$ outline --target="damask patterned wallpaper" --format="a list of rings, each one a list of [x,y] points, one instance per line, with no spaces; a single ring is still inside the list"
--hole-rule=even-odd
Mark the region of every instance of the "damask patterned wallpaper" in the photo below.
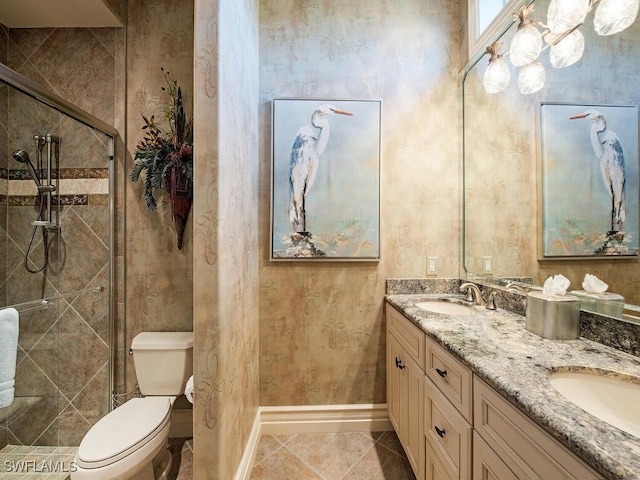
[[[425,277],[427,256],[436,256],[439,276],[458,276],[460,225],[460,99],[457,78],[461,37],[458,0],[406,0],[301,2],[293,0],[261,2],[260,17],[260,162],[260,405],[298,405],[368,403],[385,403],[383,294],[386,277]],[[377,263],[269,263],[271,99],[278,97],[382,100],[381,233],[381,261]]]
[[[193,312],[193,239],[191,235],[191,217],[187,225],[183,250],[177,250],[175,232],[166,195],[158,195],[159,205],[157,212],[148,212],[143,197],[142,182],[134,183],[128,179],[135,147],[143,135],[141,114],[162,119],[164,105],[170,98],[160,89],[167,85],[160,67],[171,73],[171,78],[176,79],[183,90],[184,102],[191,113],[193,73],[193,0],[163,0],[156,1],[128,2],[127,55],[127,150],[124,191],[126,267],[126,331],[123,339],[127,349],[136,334],[142,331],[191,331]],[[131,356],[127,356],[127,391],[135,389],[135,373]]]

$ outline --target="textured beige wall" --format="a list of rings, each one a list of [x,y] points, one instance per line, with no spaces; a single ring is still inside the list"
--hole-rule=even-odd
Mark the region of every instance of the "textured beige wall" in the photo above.
[[[195,333],[194,479],[233,479],[244,451],[258,407],[258,225],[258,83],[258,0],[196,0],[195,7],[195,127],[195,194],[193,215],[194,227],[194,326]]]
[[[386,277],[425,277],[427,256],[437,256],[439,276],[458,276],[460,227],[460,100],[458,82],[460,34],[458,1],[406,0],[300,2],[295,0],[261,3],[260,16],[260,357],[261,405],[287,405],[372,403],[385,402],[384,331],[382,308]],[[382,99],[381,234],[381,261],[377,263],[269,263],[270,181],[270,100],[277,97],[301,97],[371,99]]]
[[[537,131],[539,122],[538,113],[540,102],[565,102],[585,105],[602,104],[637,105],[640,76],[637,53],[640,49],[640,22],[636,21],[631,27],[620,34],[601,38],[592,29],[592,13],[582,29],[586,39],[586,50],[581,62],[563,69],[553,69],[549,64],[549,51],[543,52],[540,59],[547,69],[547,81],[544,89],[534,95],[520,95],[517,90],[517,71],[512,68],[511,85],[503,92],[491,95],[484,93],[482,79],[487,63],[486,56],[472,71],[465,82],[466,191],[467,207],[467,264],[472,271],[479,272],[483,255],[494,256],[494,273],[498,276],[532,276],[540,286],[548,276],[561,273],[571,280],[571,289],[580,289],[585,273],[595,274],[609,284],[609,290],[623,295],[631,303],[640,304],[640,278],[638,274],[639,260],[601,259],[588,261],[562,260],[538,261],[538,246],[540,235],[537,224],[540,214],[538,206],[538,171],[537,158],[540,140]],[[548,0],[537,0],[534,19],[542,18],[547,9]],[[585,159],[585,170],[597,161],[594,156]],[[602,184],[598,173],[591,188],[601,188]],[[584,128],[587,133],[591,122],[584,120]],[[627,195],[639,193],[629,191],[627,185]]]
[[[170,207],[165,191],[158,192],[159,208],[154,212],[148,212],[143,198],[142,182],[133,183],[127,179],[124,192],[126,268],[126,301],[125,305],[126,329],[124,341],[128,349],[134,336],[141,331],[192,331],[193,237],[191,233],[192,211],[187,226],[182,250],[177,250],[175,229],[170,217]],[[160,90],[166,84],[160,68],[167,70],[183,89],[185,105],[191,113],[193,73],[193,0],[163,0],[151,2],[129,2],[127,37],[127,146],[125,172],[130,172],[135,147],[142,137],[142,113],[162,118],[163,107],[169,97]],[[132,390],[135,385],[135,375],[130,355],[127,357],[127,390]]]

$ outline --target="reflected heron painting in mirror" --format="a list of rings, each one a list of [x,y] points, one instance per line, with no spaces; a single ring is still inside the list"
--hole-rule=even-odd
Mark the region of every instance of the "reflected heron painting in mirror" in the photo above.
[[[603,181],[612,201],[611,210],[611,228],[609,234],[612,235],[622,230],[625,217],[624,191],[625,187],[625,165],[623,149],[618,135],[613,131],[607,128],[607,124],[604,117],[599,111],[591,109],[580,114],[569,117],[569,119],[589,119],[594,122],[591,126],[590,136],[591,144],[600,166]]]

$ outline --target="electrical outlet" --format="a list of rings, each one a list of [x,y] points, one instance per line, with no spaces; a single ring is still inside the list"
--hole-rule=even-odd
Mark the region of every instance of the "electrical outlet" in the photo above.
[[[483,274],[492,274],[493,272],[493,267],[492,256],[484,256],[483,259],[482,268]]]
[[[437,257],[427,257],[427,276],[436,276],[437,274]]]

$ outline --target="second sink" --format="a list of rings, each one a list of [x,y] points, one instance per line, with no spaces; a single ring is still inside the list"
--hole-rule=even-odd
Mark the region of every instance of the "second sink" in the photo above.
[[[640,413],[637,407],[640,396],[640,384],[619,378],[587,372],[566,372],[560,371],[549,374],[549,380],[552,386],[567,399],[598,418],[622,430],[640,438]]]

